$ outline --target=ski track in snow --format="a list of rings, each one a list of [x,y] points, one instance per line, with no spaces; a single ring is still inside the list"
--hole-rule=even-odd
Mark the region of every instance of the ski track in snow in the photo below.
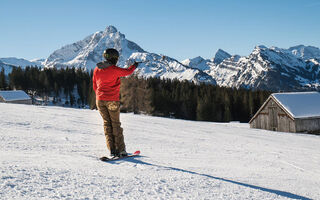
[[[281,133],[249,128],[248,124],[197,122],[121,113],[121,119],[128,151],[141,150],[141,156],[107,163],[101,162],[98,158],[107,154],[101,118],[97,111],[66,108],[8,104],[0,103],[0,199],[320,199],[320,155],[319,136],[301,134]]]

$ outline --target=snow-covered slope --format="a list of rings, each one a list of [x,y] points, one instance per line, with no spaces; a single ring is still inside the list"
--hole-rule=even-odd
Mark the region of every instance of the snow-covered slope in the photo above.
[[[37,59],[33,59],[29,61],[34,63],[38,66],[44,66],[44,63],[46,59],[40,58],[35,58]]]
[[[198,68],[194,68],[187,66],[172,58],[166,56],[160,55],[154,53],[150,53],[144,52],[146,53],[133,53],[129,58],[129,60],[141,61],[144,63],[139,64],[138,68],[135,73],[142,77],[157,77],[182,80],[187,80],[195,82],[195,83],[204,82],[212,84],[216,84],[215,80],[209,75],[200,69]]]
[[[107,154],[101,119],[97,111],[86,110],[57,107],[41,107],[0,103],[1,116],[0,121],[0,199],[229,199],[320,199],[319,187],[320,183],[320,140],[320,136],[273,132],[256,129],[250,129],[247,124],[227,124],[178,120],[129,114],[121,114],[121,119],[128,151],[132,152],[138,149],[142,151],[142,156],[125,160],[106,163],[99,161],[99,157]]]
[[[320,60],[320,49],[316,47],[311,46],[297,45],[298,46],[290,47],[288,50],[292,52],[292,54],[293,54],[303,59],[303,60],[316,59]]]
[[[41,66],[41,64],[38,60],[30,61],[22,58],[8,57],[6,58],[0,58],[0,62],[1,61],[6,64],[9,65],[20,67],[33,66]]]
[[[214,78],[219,86],[232,87],[238,87],[234,85],[234,82],[237,81],[235,78],[237,74],[239,74],[241,70],[242,70],[240,66],[238,66],[238,63],[241,57],[236,55],[224,60],[219,64],[217,65],[211,65],[210,70],[209,68],[206,72]]]
[[[12,69],[14,66],[3,63],[0,59],[0,72],[3,68],[5,72],[5,75],[9,75],[7,74],[11,73]]]
[[[208,59],[205,59],[199,56],[191,59],[189,59],[183,60],[181,63],[187,66],[192,68],[196,68],[202,70],[202,71],[207,70],[210,68],[210,64],[213,65],[215,64],[213,63]]]

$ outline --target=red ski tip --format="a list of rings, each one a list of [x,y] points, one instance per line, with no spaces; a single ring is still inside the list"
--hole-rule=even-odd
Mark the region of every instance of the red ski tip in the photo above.
[[[140,150],[136,151],[132,154],[136,155],[140,154]]]

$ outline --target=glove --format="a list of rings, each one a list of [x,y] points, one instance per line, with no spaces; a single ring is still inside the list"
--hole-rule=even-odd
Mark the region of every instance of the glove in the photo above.
[[[134,66],[137,68],[139,64],[139,63],[135,61],[133,65]]]

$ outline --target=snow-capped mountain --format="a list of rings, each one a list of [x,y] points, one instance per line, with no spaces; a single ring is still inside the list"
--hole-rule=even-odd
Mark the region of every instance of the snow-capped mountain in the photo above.
[[[138,75],[144,77],[156,77],[192,81],[197,83],[202,82],[206,82],[212,84],[216,84],[215,80],[205,72],[199,69],[186,66],[174,59],[166,56],[160,55],[154,53],[150,53],[144,52],[146,53],[134,53],[129,57],[129,61],[133,60],[145,62],[139,65],[137,72]]]
[[[213,61],[215,64],[219,64],[224,60],[230,58],[231,56],[230,54],[226,52],[221,49],[218,49],[218,50],[215,55],[213,59]]]
[[[11,57],[8,57],[4,58],[0,58],[0,70],[1,72],[2,68],[5,70],[5,74],[7,75],[13,71],[11,70],[15,67],[20,67],[24,68],[28,66],[35,66],[42,67],[44,59],[39,59],[29,60],[31,61],[21,58]]]
[[[233,56],[224,60],[220,64],[216,65],[211,65],[210,70],[209,68],[206,72],[210,75],[216,80],[217,84],[218,85],[228,87],[236,87],[234,86],[233,85],[234,77],[240,72],[241,68],[237,66],[238,61],[240,60],[240,56],[234,55],[236,56]]]
[[[320,60],[320,49],[316,47],[311,46],[297,45],[299,46],[290,47],[288,50],[292,52],[292,54],[293,54],[303,59],[304,60],[315,59]]]
[[[3,68],[6,76],[7,75],[10,73],[11,73],[12,69],[14,66],[6,64],[7,63],[3,63],[0,59],[0,70],[1,72]]]
[[[142,61],[135,73],[139,76],[144,77],[155,77],[194,81],[195,83],[204,82],[227,87],[263,89],[275,91],[292,91],[310,89],[320,89],[320,49],[316,47],[300,45],[285,49],[274,47],[256,46],[248,56],[231,55],[220,48],[212,59],[206,59],[199,56],[195,58],[185,60],[180,62],[173,58],[159,54],[144,51],[140,46],[133,42],[126,39],[125,35],[121,33],[113,26],[109,26],[103,31],[96,32],[80,41],[65,46],[53,52],[46,60],[36,59],[29,61],[24,59],[12,58],[1,58],[0,67],[5,68],[6,74],[10,73],[13,66],[25,66],[64,67],[70,67],[83,68],[89,70],[95,68],[96,64],[104,59],[102,57],[103,51],[107,48],[115,48],[120,52],[120,56],[118,64],[121,68],[132,64],[133,60]]]
[[[44,63],[46,59],[40,58],[41,59],[36,58],[38,59],[33,59],[29,61],[32,62],[36,64],[38,66],[44,66]]]
[[[119,51],[120,55],[118,66],[123,67],[129,64],[133,59],[137,61],[143,61],[145,62],[140,64],[137,73],[139,76],[148,77],[175,78],[182,80],[187,80],[197,82],[208,82],[215,85],[215,81],[207,74],[201,70],[197,69],[194,69],[184,65],[175,59],[162,55],[146,52],[138,45],[133,42],[126,39],[124,34],[120,33],[114,26],[109,26],[103,31],[97,32],[87,37],[83,40],[65,46],[51,54],[44,62],[45,67],[71,67],[84,68],[88,70],[95,68],[97,62],[101,62],[103,59],[102,55],[104,50],[107,48],[114,48]]]
[[[221,63],[222,61],[231,57],[233,57],[228,53],[220,49],[219,48],[215,55],[212,59],[205,59],[200,56],[190,59],[183,60],[181,63],[189,67],[199,69],[203,71],[207,71],[208,70],[212,67],[216,65]]]
[[[41,62],[38,61],[40,60],[35,60],[31,61],[21,58],[12,57],[8,57],[6,58],[0,58],[0,62],[1,61],[6,64],[9,65],[15,66],[19,67],[19,66],[23,68],[27,66],[41,66]]]
[[[276,91],[280,91],[284,90],[288,91],[305,89],[320,88],[320,66],[316,59],[311,59],[310,55],[315,55],[311,53],[306,54],[296,53],[296,55],[292,49],[282,49],[275,47],[268,48],[262,45],[260,46],[256,46],[249,56],[243,57],[234,56],[225,60],[218,65],[212,67],[207,73],[213,77],[217,82],[218,85],[232,87],[240,87],[271,90]],[[303,60],[304,56],[307,56],[308,60]],[[295,51],[298,52],[305,52],[303,51]]]
[[[117,49],[120,53],[119,64],[123,65],[127,59],[131,56],[132,53],[139,52],[144,52],[144,50],[136,44],[126,39],[122,33],[118,32],[116,28],[112,26],[108,26],[104,31],[100,31],[93,34],[80,41],[62,47],[62,48],[55,51],[46,59],[44,65],[47,67],[71,67],[91,69],[95,67],[97,62],[101,62],[103,59],[102,55],[104,50],[107,48],[113,48]]]
[[[183,64],[189,67],[198,69],[204,71],[210,69],[210,66],[214,64],[212,60],[201,58],[203,57],[197,56],[199,57],[196,57],[192,59],[187,59],[181,62]]]
[[[157,77],[192,81],[197,82],[205,82],[222,86],[231,87],[240,87],[271,90],[275,91],[284,90],[288,91],[297,90],[304,88],[320,88],[320,74],[319,70],[320,54],[319,48],[301,45],[285,49],[274,47],[268,48],[262,45],[256,46],[250,55],[246,56],[231,55],[223,50],[219,49],[211,60],[200,57],[185,60],[180,62],[173,58],[158,54],[144,51],[141,47],[133,42],[126,39],[124,34],[120,33],[114,26],[109,26],[103,31],[97,32],[87,37],[83,40],[65,46],[51,54],[44,62],[44,67],[80,67],[89,70],[94,68],[97,62],[103,61],[102,55],[105,48],[115,48],[120,52],[120,56],[118,64],[121,68],[131,64],[132,60],[143,61],[136,72],[137,75],[144,77]]]

